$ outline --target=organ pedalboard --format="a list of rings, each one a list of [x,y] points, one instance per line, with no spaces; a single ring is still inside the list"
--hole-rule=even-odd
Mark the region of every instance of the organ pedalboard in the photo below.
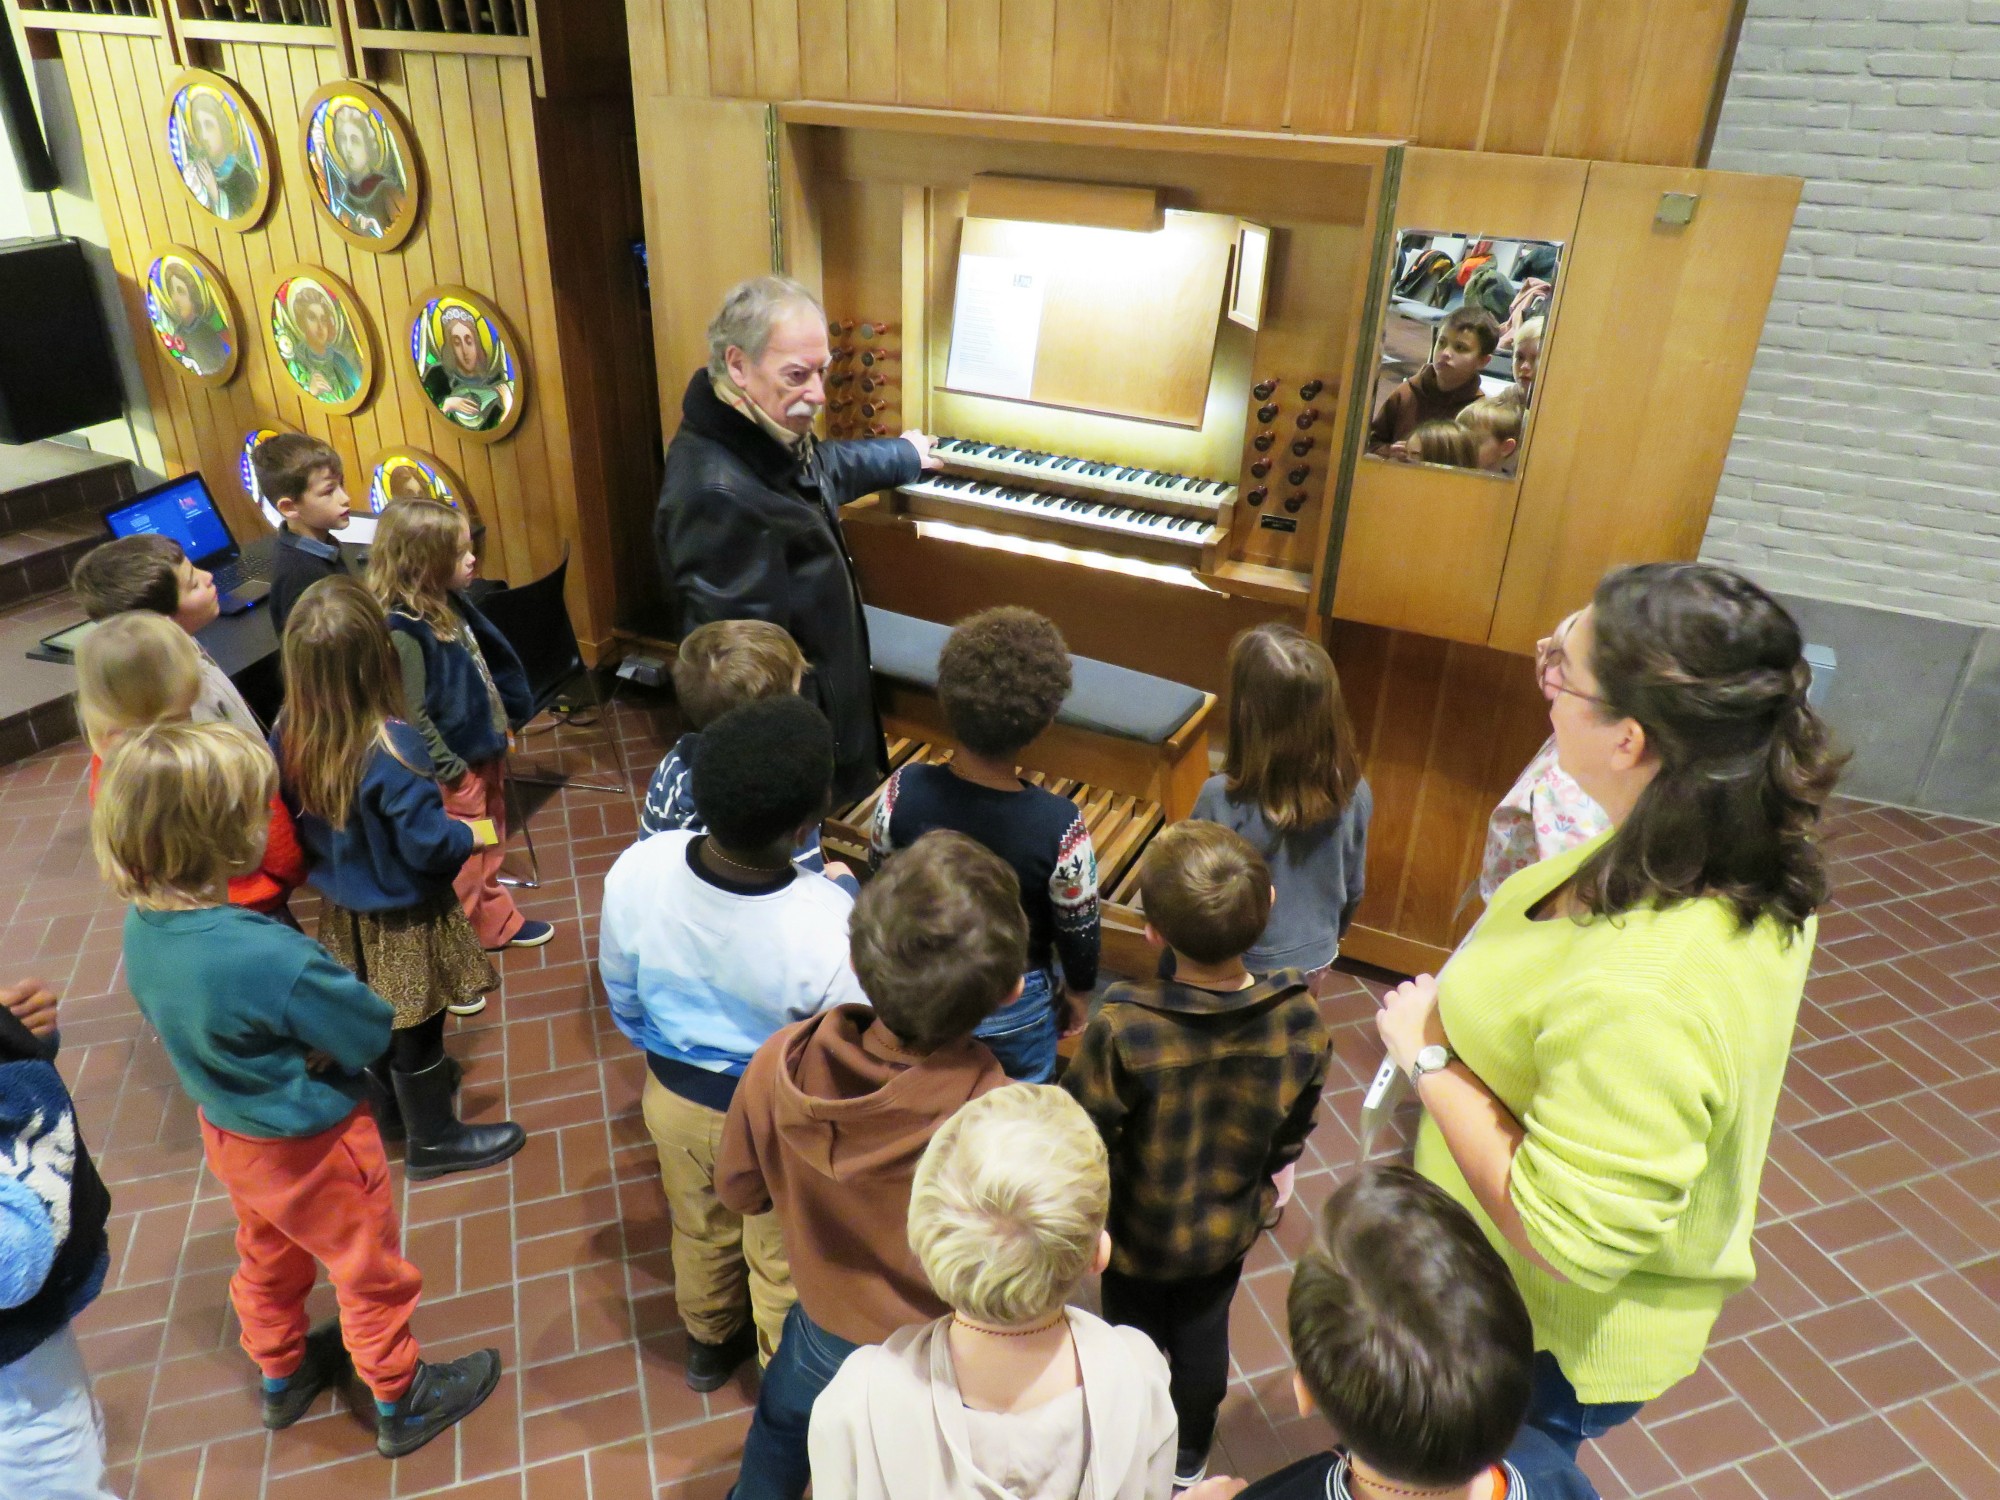
[[[942,435],[934,448],[944,468],[896,491],[895,508],[904,514],[987,526],[1037,538],[1186,566],[1199,563],[1201,551],[1225,536],[1238,487],[1223,481]]]
[[[1299,514],[1316,495],[1315,474],[1324,474],[1324,462],[1329,456],[1316,430],[1338,385],[1318,377],[1307,378],[1295,386],[1273,374],[1257,381],[1251,391],[1252,410],[1245,456],[1245,481],[1241,495],[1247,507],[1258,513],[1257,526],[1267,531],[1296,532]],[[1297,405],[1287,404],[1295,392]]]

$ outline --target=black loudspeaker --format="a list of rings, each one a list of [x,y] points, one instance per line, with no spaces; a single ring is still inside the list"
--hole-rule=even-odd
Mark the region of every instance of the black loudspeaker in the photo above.
[[[125,399],[96,289],[81,243],[71,238],[0,241],[0,444],[28,443],[121,417]]]

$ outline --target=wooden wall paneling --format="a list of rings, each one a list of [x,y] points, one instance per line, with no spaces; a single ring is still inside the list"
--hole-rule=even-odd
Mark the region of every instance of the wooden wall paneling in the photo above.
[[[1113,118],[1145,122],[1165,120],[1166,116],[1171,19],[1170,0],[1112,0],[1109,113]]]
[[[849,24],[847,0],[797,0],[800,88],[806,98],[841,99],[849,96]]]
[[[839,97],[875,103],[894,103],[898,96],[899,50],[897,0],[846,0],[847,32],[847,88]]]
[[[1746,0],[1690,0],[1671,7],[1655,7],[1651,16],[1644,66],[1631,93],[1627,129],[1617,160],[1670,165],[1700,165],[1711,100],[1725,89],[1737,24]]]
[[[1357,460],[1341,554],[1334,609],[1340,617],[1473,643],[1487,640],[1523,487],[1541,446],[1542,405],[1538,404],[1518,476],[1510,479],[1392,463],[1364,456]],[[1498,158],[1483,154],[1407,148],[1393,228],[1426,229],[1553,240],[1565,244],[1547,350],[1549,368],[1569,355],[1563,323],[1571,256],[1587,182],[1588,164],[1551,158]],[[1380,328],[1365,331],[1370,350],[1379,350]]]
[[[1508,0],[1452,0],[1432,10],[1425,52],[1422,92],[1413,121],[1413,132],[1428,146],[1472,150],[1480,144],[1500,30]]]
[[[799,96],[801,79],[799,0],[750,0],[757,95],[764,98],[791,98]]]
[[[1182,125],[1213,125],[1222,123],[1229,64],[1232,0],[1171,0],[1166,118]],[[1236,0],[1247,7],[1256,0]]]
[[[1490,644],[1522,653],[1563,614],[1585,602],[1604,569],[1620,563],[1695,557],[1705,528],[1800,191],[1800,179],[1598,162],[1591,164],[1573,251],[1567,261],[1559,323],[1586,336],[1553,334]],[[1693,223],[1669,229],[1653,222],[1661,193],[1671,191],[1700,194]]]
[[[209,229],[243,319],[245,371],[230,391],[245,393],[236,397],[233,441],[238,450],[251,428],[267,424],[301,431],[303,397],[274,361],[264,329],[264,312],[260,290],[268,264],[300,260],[293,243],[287,198],[293,191],[290,174],[281,159],[279,183],[259,236],[264,245],[214,226]],[[262,100],[270,97],[258,48],[246,48],[230,61],[241,84]],[[239,467],[211,487],[234,498],[243,495]],[[255,507],[245,497],[240,501],[248,510]]]
[[[1290,41],[1286,123],[1295,131],[1339,135],[1350,131],[1353,112],[1357,50],[1364,0],[1295,0]]]
[[[1399,4],[1368,0],[1357,44],[1356,87],[1350,128],[1355,134],[1421,138],[1415,129],[1417,104],[1420,97],[1432,14],[1441,0],[1399,0]]]
[[[949,26],[949,0],[896,0],[897,101],[907,105],[948,105],[951,101]]]
[[[933,195],[922,187],[907,186],[902,189],[900,272],[904,348],[906,352],[902,390],[903,421],[926,432],[934,431],[930,409],[931,378],[927,361],[930,347],[930,325],[928,303],[929,272],[928,251],[932,233]]]
[[[669,51],[669,31],[676,23],[669,15],[669,8],[655,0],[626,0],[625,25],[632,87],[635,92],[654,92],[674,86],[674,72],[679,63]],[[702,70],[705,75],[705,55]]]
[[[753,12],[746,0],[718,0],[706,6],[709,87],[714,94],[730,97],[754,97],[756,85],[756,58]]]
[[[1075,118],[1099,118],[1108,113],[1111,94],[1110,79],[1113,0],[1056,0],[1054,48],[1052,63],[1052,112]]]
[[[1051,112],[1053,97],[1053,76],[1057,0],[1002,0],[1000,27],[1001,50],[999,60],[1001,96],[997,107],[1013,113],[1045,115]]]
[[[1580,0],[1569,56],[1555,102],[1555,127],[1549,148],[1555,155],[1586,159],[1615,159],[1625,136],[1634,83],[1645,47],[1648,20],[1645,9],[1630,4],[1604,4],[1594,0]]]
[[[1547,151],[1564,67],[1579,9],[1579,0],[1508,0],[1497,39],[1493,80],[1479,145],[1483,151],[1541,155]]]
[[[949,100],[955,109],[994,110],[1001,108],[1002,82],[1002,33],[1000,0],[951,0],[947,8],[947,87]]]
[[[663,435],[669,435],[678,427],[683,391],[692,372],[706,360],[705,328],[726,290],[746,275],[768,266],[770,256],[765,176],[765,107],[747,101],[658,97],[639,100],[639,143],[652,276],[650,280]]]
[[[707,0],[627,0],[632,9],[648,6],[664,10],[664,44],[667,73],[659,88],[647,89],[644,83],[649,56],[634,52],[635,92],[664,92],[687,97],[701,97],[717,91],[712,80],[708,31]],[[726,7],[734,0],[719,0]]]
[[[1291,57],[1289,45],[1294,29],[1294,0],[1237,0],[1230,11],[1226,54],[1227,64],[1220,119],[1231,126],[1273,130],[1284,127]]]
[[[538,329],[527,311],[520,234],[508,188],[510,177],[505,126],[505,108],[495,58],[463,57],[474,120],[482,123],[475,140],[485,251],[485,273],[468,285],[488,295],[506,314],[527,346],[522,355],[529,377],[528,401],[545,402],[541,332],[548,334],[548,349],[554,349],[555,328]],[[504,575],[512,582],[535,577],[535,532],[548,523],[549,496],[545,490],[536,491],[537,505],[529,507],[522,492],[529,465],[545,473],[544,422],[501,443],[487,444],[506,540]],[[560,404],[549,402],[541,407],[541,417],[562,420]],[[478,261],[471,261],[467,270],[478,272]]]

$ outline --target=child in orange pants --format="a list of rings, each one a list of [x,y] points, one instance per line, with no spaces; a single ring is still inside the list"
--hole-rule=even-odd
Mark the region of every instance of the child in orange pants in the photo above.
[[[91,825],[99,868],[120,897],[132,902],[124,932],[124,962],[132,992],[200,1111],[206,1158],[237,1209],[240,1265],[231,1287],[245,1348],[263,1372],[263,1423],[273,1429],[291,1426],[352,1362],[377,1399],[377,1452],[392,1458],[415,1450],[475,1409],[498,1384],[499,1354],[487,1349],[442,1366],[424,1363],[408,1328],[422,1277],[400,1254],[398,1225],[379,1133],[362,1101],[362,1071],[389,1046],[392,1008],[298,930],[226,901],[227,879],[260,859],[276,772],[268,751],[248,733],[227,724],[170,723],[125,736],[108,758]],[[325,1261],[339,1300],[341,1321],[308,1333],[304,1303],[315,1279],[314,1258]]]

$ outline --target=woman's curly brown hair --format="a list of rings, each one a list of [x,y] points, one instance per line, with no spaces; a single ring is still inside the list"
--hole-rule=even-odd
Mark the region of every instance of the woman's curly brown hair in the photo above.
[[[1709,895],[1730,902],[1744,928],[1768,916],[1795,933],[1828,898],[1829,883],[1815,835],[1821,811],[1847,759],[1806,697],[1811,675],[1797,623],[1766,591],[1732,571],[1703,563],[1633,565],[1607,574],[1594,595],[1591,665],[1609,715],[1637,720],[1661,766],[1615,834],[1584,863],[1574,879],[1582,903],[1592,913],[1615,914]]]
[[[959,623],[947,640],[939,659],[938,693],[947,723],[960,743],[977,754],[998,757],[1017,754],[1053,723],[1072,686],[1071,661],[1065,642],[1053,622],[1030,609],[1004,605],[978,613]]]

